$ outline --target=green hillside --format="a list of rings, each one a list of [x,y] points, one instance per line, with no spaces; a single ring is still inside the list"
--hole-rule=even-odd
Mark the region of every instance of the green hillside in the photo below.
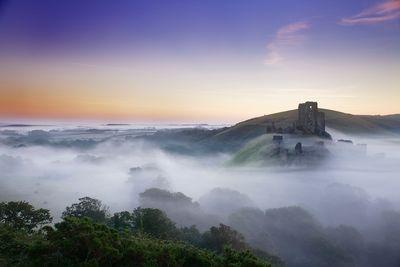
[[[149,141],[156,142],[169,151],[190,154],[213,152],[235,152],[242,148],[250,141],[265,134],[267,126],[271,125],[272,121],[278,129],[280,127],[284,128],[291,126],[297,121],[298,115],[297,109],[296,109],[253,118],[240,122],[230,127],[215,130],[199,129],[191,129],[168,131],[161,131],[154,135],[144,137]],[[381,115],[356,115],[325,109],[320,109],[325,115],[327,131],[334,130],[339,131],[345,134],[370,135],[400,135],[400,114],[380,116]]]
[[[284,128],[292,125],[297,121],[298,113],[297,109],[258,117],[241,122],[216,134],[213,138],[234,147],[238,151],[228,164],[238,165],[242,164],[263,165],[275,165],[283,163],[288,159],[282,160],[274,151],[274,146],[272,142],[272,134],[266,134],[266,127],[274,123],[277,128],[280,127]],[[319,109],[325,113],[325,117],[327,132],[331,129],[342,132],[346,134],[356,134],[360,135],[375,134],[388,134],[392,135],[400,134],[400,115],[373,116],[371,115],[354,115],[326,109]],[[318,137],[295,136],[285,134],[285,144],[286,148],[294,148],[295,143],[299,141],[303,143],[311,141],[309,145],[318,141]],[[303,162],[314,162],[315,154],[309,154],[303,158]]]
[[[288,134],[284,134],[284,143],[280,145],[281,150],[287,150],[286,156],[282,157],[284,155],[276,152],[276,146],[273,142],[272,138],[273,134],[264,134],[245,144],[238,152],[234,154],[230,161],[227,162],[228,165],[235,166],[243,165],[262,166],[297,165],[315,165],[327,155],[324,147],[321,148],[314,146],[316,142],[321,141],[327,141],[316,136],[301,136]],[[295,146],[299,141],[304,145],[312,148],[312,151],[307,151],[302,154],[301,158],[297,157],[294,150]]]
[[[400,114],[392,115],[387,115],[383,116],[377,115],[354,115],[335,111],[331,110],[322,109],[326,115],[326,123],[327,127],[346,133],[351,134],[351,133],[358,134],[388,134],[393,133],[400,134]]]
[[[325,113],[326,127],[348,134],[387,134],[392,133],[400,134],[400,114],[383,116],[377,115],[354,115],[326,109],[319,109]],[[251,139],[265,133],[266,127],[267,126],[274,122],[276,126],[284,128],[293,125],[297,120],[298,113],[297,109],[288,111],[271,114],[258,117],[241,122],[215,135],[213,138],[229,140],[239,137],[246,139]]]

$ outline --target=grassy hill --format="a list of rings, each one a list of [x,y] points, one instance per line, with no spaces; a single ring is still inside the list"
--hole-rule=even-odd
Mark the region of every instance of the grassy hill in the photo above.
[[[241,122],[216,134],[213,138],[220,141],[234,146],[238,151],[229,163],[234,165],[245,164],[263,165],[268,164],[275,165],[281,161],[273,153],[272,134],[265,134],[266,127],[274,122],[275,126],[284,128],[292,125],[297,121],[298,113],[297,109],[258,117]],[[348,134],[366,135],[369,134],[373,135],[380,134],[400,134],[400,115],[373,116],[371,115],[354,115],[326,109],[319,109],[325,113],[327,130],[332,129]],[[286,144],[293,148],[296,142],[299,141],[300,136],[285,135]],[[315,137],[301,137],[301,142],[310,141],[315,142],[319,138]]]
[[[266,127],[274,122],[275,126],[284,128],[288,126],[292,126],[297,120],[298,116],[298,110],[291,110],[258,117],[243,121],[233,126],[215,130],[197,129],[192,129],[169,131],[162,131],[153,136],[148,136],[146,139],[154,141],[171,151],[190,153],[190,154],[214,151],[220,152],[229,151],[237,151],[250,141],[266,133]],[[395,135],[400,135],[400,114],[380,116],[381,115],[354,115],[326,109],[319,109],[325,113],[326,125],[328,129],[332,129],[346,134],[369,135],[382,135],[386,134]]]
[[[319,109],[325,113],[326,125],[329,128],[349,134],[387,134],[392,133],[400,134],[400,114],[380,116],[381,115],[354,115],[326,109]],[[298,114],[297,109],[288,111],[271,114],[258,117],[241,122],[220,132],[213,137],[215,138],[232,139],[241,136],[241,138],[250,139],[256,137],[265,132],[266,126],[274,122],[276,126],[284,128],[293,125],[293,123],[297,121]]]
[[[298,110],[291,110],[258,117],[243,121],[231,127],[222,129],[207,139],[203,140],[203,144],[211,144],[215,148],[223,148],[220,150],[236,150],[241,148],[250,141],[264,134],[267,126],[274,122],[275,126],[284,128],[288,126],[292,126],[297,120],[298,116]],[[367,135],[390,134],[400,135],[400,114],[380,116],[381,115],[356,115],[325,109],[319,109],[325,113],[326,124],[327,130],[332,129],[347,134]]]
[[[283,149],[287,149],[288,153],[284,158],[281,154],[277,154],[276,150],[276,146],[273,142],[272,138],[273,134],[264,134],[248,142],[240,149],[233,156],[227,163],[228,166],[248,165],[257,166],[261,166],[298,165],[307,166],[305,165],[315,166],[327,156],[326,151],[324,147],[319,148],[314,146],[317,141],[325,141],[327,140],[316,136],[300,136],[292,134],[284,134],[284,143],[279,146]],[[296,157],[294,149],[297,142],[301,142],[303,146],[307,146],[312,149],[305,150],[300,158]]]

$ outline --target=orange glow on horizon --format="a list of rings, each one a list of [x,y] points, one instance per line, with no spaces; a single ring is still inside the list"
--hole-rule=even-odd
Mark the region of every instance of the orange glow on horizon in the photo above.
[[[256,77],[253,72],[240,73],[244,77],[237,77],[235,72],[210,73],[195,73],[184,68],[168,69],[158,69],[157,73],[145,68],[140,74],[132,74],[128,71],[122,72],[118,69],[101,69],[88,66],[71,66],[63,61],[39,63],[29,64],[18,63],[14,68],[0,68],[0,112],[0,118],[47,119],[73,119],[78,120],[95,119],[115,121],[215,122],[233,123],[259,116],[297,108],[298,103],[310,100],[319,102],[319,107],[355,114],[392,114],[400,112],[398,104],[400,93],[397,89],[397,77],[395,71],[365,76],[363,83],[359,85],[353,85],[348,81],[349,86],[339,86],[330,80],[332,75],[349,79],[348,73],[339,66],[319,70],[315,73],[310,70],[301,71],[295,66],[286,70],[289,74],[282,75],[281,79],[271,79],[267,70]],[[358,72],[354,79],[360,80],[369,70]],[[385,90],[375,90],[385,85]],[[291,80],[286,77],[296,77]]]

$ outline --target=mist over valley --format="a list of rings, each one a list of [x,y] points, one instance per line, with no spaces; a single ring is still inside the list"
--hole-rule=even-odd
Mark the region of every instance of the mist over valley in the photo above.
[[[399,175],[400,146],[397,123],[380,132],[362,128],[345,132],[327,117],[326,126],[329,137],[282,132],[276,133],[266,130],[271,120],[279,126],[286,122],[288,112],[247,121],[229,127],[188,125],[183,127],[121,125],[117,124],[84,126],[64,128],[56,125],[46,129],[42,126],[3,125],[0,132],[1,141],[0,160],[0,201],[26,200],[33,204],[50,210],[56,222],[60,220],[64,207],[85,196],[99,199],[108,206],[111,212],[134,209],[138,207],[160,209],[181,228],[195,225],[201,232],[221,223],[242,233],[250,245],[279,257],[289,266],[329,266],[334,262],[339,266],[372,266],[385,258],[389,265],[398,261],[400,221],[400,198],[396,189],[400,186]],[[325,258],[333,252],[342,255],[332,259]],[[328,247],[325,253],[319,251],[320,246]],[[302,144],[301,155],[298,149],[298,143]],[[279,144],[273,140],[280,135]]]

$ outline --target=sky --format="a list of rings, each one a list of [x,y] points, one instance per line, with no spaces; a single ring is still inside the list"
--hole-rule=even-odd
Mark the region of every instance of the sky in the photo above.
[[[136,122],[220,122],[231,123],[257,116],[297,108],[298,103],[309,100],[318,101],[320,107],[356,114],[400,114],[400,0],[352,0],[334,1],[300,0],[261,1],[233,0],[161,1],[147,0],[95,1],[77,0],[63,1],[41,0],[0,0],[0,120],[26,119],[127,121]]]

